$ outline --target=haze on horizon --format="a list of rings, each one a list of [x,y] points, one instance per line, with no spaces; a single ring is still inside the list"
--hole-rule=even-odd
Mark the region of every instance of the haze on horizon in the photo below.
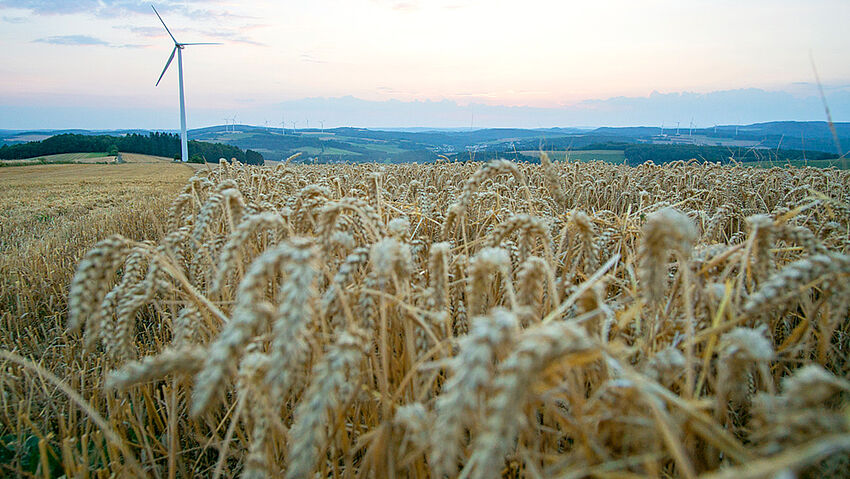
[[[322,0],[283,4],[272,0],[162,0],[154,2],[178,39],[184,42],[221,41],[224,46],[187,48],[184,57],[189,128],[220,124],[235,114],[239,123],[281,125],[320,126],[409,127],[651,125],[695,122],[698,126],[776,120],[825,120],[810,61],[812,52],[835,121],[850,121],[850,40],[842,25],[850,15],[850,3],[845,0],[752,0],[743,4],[730,0],[557,2],[490,0]],[[0,0],[0,129],[71,128],[177,128],[177,69],[171,68],[157,89],[153,86],[173,46],[145,0]]]

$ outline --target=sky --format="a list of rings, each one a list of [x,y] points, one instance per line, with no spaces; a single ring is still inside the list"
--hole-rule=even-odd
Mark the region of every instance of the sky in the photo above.
[[[845,24],[850,15],[850,0],[604,0],[590,1],[498,0],[205,0],[155,0],[155,4],[179,42],[223,42],[218,46],[189,46],[183,53],[189,128],[222,124],[235,115],[239,124],[308,127],[360,126],[365,127],[517,127],[592,126],[740,124],[772,120],[822,120],[826,118],[812,67],[813,59],[834,121],[850,121],[850,41]],[[174,45],[145,0],[0,0],[0,129],[76,128],[99,129],[145,128],[170,129],[179,127],[176,59],[158,87],[154,86]]]

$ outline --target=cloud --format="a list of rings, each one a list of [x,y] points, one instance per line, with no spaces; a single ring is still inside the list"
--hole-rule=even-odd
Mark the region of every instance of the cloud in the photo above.
[[[160,26],[147,26],[125,25],[117,25],[112,27],[114,29],[131,32],[136,35],[147,38],[152,38],[167,37],[167,32]]]
[[[417,12],[426,8],[433,8],[445,10],[459,10],[467,7],[475,2],[459,0],[430,0],[427,2],[420,0],[371,0],[376,4],[382,7],[391,9],[397,12],[406,13],[412,13]]]
[[[231,42],[260,46],[266,46],[245,33],[263,27],[257,23],[257,18],[234,13],[225,9],[230,3],[225,0],[156,0],[156,8],[168,23],[174,34],[184,41],[180,33],[199,33],[219,39],[225,39]],[[159,25],[150,8],[150,0],[0,0],[0,11],[6,8],[29,10],[32,15],[61,15],[86,14],[108,18],[130,15],[141,15],[153,18],[150,26],[126,24],[117,25],[112,28],[129,32],[143,38],[158,38],[168,36]],[[72,45],[99,45],[119,48],[132,48],[145,46],[134,44],[115,45],[104,42],[87,43],[81,38],[70,38],[50,37],[37,41],[45,43]],[[180,28],[181,22],[171,20],[176,16],[215,23],[214,27],[204,29]],[[25,17],[11,17],[4,16],[1,20],[11,23],[20,23],[33,19]],[[234,21],[248,24],[237,26],[227,24]],[[214,34],[209,34],[213,28]]]
[[[245,35],[242,32],[247,28],[231,29],[218,28],[213,36],[220,39],[225,39],[231,42],[246,44],[257,46],[267,46],[267,44],[254,40],[250,37]],[[205,31],[195,30],[201,33],[205,34],[209,33]]]
[[[151,14],[151,0],[0,0],[0,9],[24,9],[38,15],[90,14],[102,17],[114,17],[129,14]],[[209,7],[226,3],[225,0],[155,0],[157,10],[161,13],[172,12],[196,19],[227,18],[242,18],[229,12],[210,11]]]
[[[301,61],[303,62],[320,64],[327,63],[326,61],[322,60],[311,55],[310,54],[302,53],[300,56]]]
[[[216,25],[214,29],[206,28],[192,28],[176,27],[169,23],[169,27],[177,38],[182,41],[214,41],[245,44],[257,46],[267,46],[267,44],[255,40],[245,33],[266,27],[269,25],[256,23],[237,26]],[[124,32],[128,32],[141,37],[154,39],[168,38],[168,34],[157,21],[153,20],[157,24],[153,26],[142,26],[130,24],[115,25],[111,28]],[[228,18],[239,18],[231,14]]]
[[[824,114],[820,99],[815,92],[801,98],[784,91],[770,91],[759,89],[741,89],[700,93],[657,93],[643,97],[617,97],[608,99],[590,100],[554,107],[508,106],[474,103],[475,127],[622,126],[688,124],[692,120],[699,128],[718,124],[744,124],[780,120],[824,120]],[[332,98],[310,98],[258,105],[254,113],[246,109],[239,111],[244,119],[269,117],[276,111],[285,111],[287,118],[323,118],[327,125],[349,125],[369,127],[393,126],[468,127],[470,120],[470,104],[449,99],[438,101],[405,101],[401,100],[369,101],[348,96]],[[837,92],[828,96],[833,114],[833,120],[842,122],[850,120],[846,112],[850,112],[850,92]],[[385,84],[374,87],[381,94],[399,94],[393,86]]]
[[[415,2],[398,2],[392,5],[393,10],[404,12],[411,12],[416,11],[420,9],[420,5]]]
[[[0,0],[0,9],[13,8],[30,10],[36,13],[49,14],[64,14],[84,12],[98,8],[99,4],[98,0],[78,0],[74,1],[52,0]]]
[[[63,35],[40,38],[32,41],[35,43],[41,43],[64,46],[101,46],[113,48],[143,48],[147,45],[131,44],[112,44],[104,40],[94,37],[86,35]]]
[[[56,45],[75,46],[109,46],[109,43],[103,40],[91,36],[83,35],[64,35],[60,36],[53,36],[34,40],[35,43],[43,43]]]

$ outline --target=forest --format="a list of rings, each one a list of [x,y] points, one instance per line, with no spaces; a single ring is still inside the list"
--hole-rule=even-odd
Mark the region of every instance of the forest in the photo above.
[[[44,140],[12,145],[4,145],[0,147],[0,159],[12,160],[66,153],[105,152],[118,152],[135,153],[180,159],[180,140],[177,134],[153,132],[146,135],[140,134],[129,134],[121,136],[100,135],[61,134],[50,137]],[[243,164],[264,165],[264,159],[261,154],[252,150],[243,150],[235,146],[218,143],[212,143],[193,140],[188,142],[190,161],[217,163],[220,158],[235,159]]]

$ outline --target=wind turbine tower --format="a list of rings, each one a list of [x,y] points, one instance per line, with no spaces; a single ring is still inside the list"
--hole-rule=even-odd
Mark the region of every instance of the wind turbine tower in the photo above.
[[[168,60],[156,84],[158,86],[174,58],[176,52],[178,59],[179,87],[180,117],[181,129],[181,161],[186,162],[189,160],[188,155],[188,145],[186,121],[184,91],[182,52],[186,46],[201,45],[218,45],[221,43],[182,43],[178,42],[165,23],[153,5],[150,5],[174,43],[174,47]]]

